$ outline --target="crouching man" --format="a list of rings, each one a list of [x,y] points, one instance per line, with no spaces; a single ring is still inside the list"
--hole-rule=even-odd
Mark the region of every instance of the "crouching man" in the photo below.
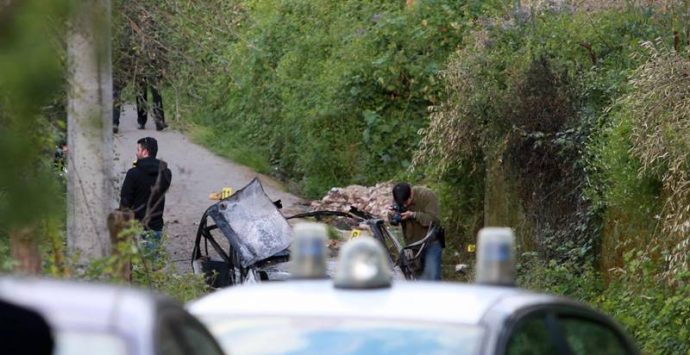
[[[399,183],[394,186],[392,193],[395,205],[391,206],[388,217],[392,225],[401,224],[406,245],[422,240],[433,227],[438,231],[427,244],[423,254],[423,271],[420,278],[424,280],[441,280],[441,257],[444,242],[440,226],[438,199],[433,191],[423,186],[416,186],[412,187],[406,183]]]

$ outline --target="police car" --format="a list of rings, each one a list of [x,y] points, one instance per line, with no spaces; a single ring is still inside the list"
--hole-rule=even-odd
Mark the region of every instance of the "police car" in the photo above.
[[[35,311],[45,319],[52,331],[54,347],[53,355],[79,355],[83,354],[114,355],[194,354],[213,355],[223,355],[222,350],[206,328],[180,305],[167,297],[129,288],[80,282],[56,280],[7,278],[0,278],[0,300]],[[0,353],[5,353],[0,343]]]
[[[638,350],[620,327],[609,317],[585,305],[563,297],[534,293],[511,286],[514,260],[514,237],[509,229],[482,229],[479,237],[477,271],[478,284],[472,284],[392,281],[391,268],[380,242],[370,238],[358,238],[347,243],[341,251],[334,280],[324,278],[323,256],[312,246],[324,240],[318,233],[299,233],[296,229],[293,243],[293,281],[237,286],[210,294],[188,305],[188,309],[206,325],[227,353],[236,354],[581,354],[637,354]]]

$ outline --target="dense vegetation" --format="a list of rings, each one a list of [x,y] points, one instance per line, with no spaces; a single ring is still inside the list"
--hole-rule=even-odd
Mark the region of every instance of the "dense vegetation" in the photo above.
[[[248,1],[232,6],[220,3],[212,5],[232,9],[239,19],[225,23],[218,18],[203,17],[207,27],[199,27],[196,9],[177,9],[177,2],[168,2],[168,10],[193,15],[187,18],[172,13],[176,22],[170,29],[176,46],[193,44],[196,64],[182,59],[174,72],[186,72],[185,77],[172,79],[195,83],[189,100],[180,98],[192,111],[194,122],[213,131],[202,131],[200,139],[239,160],[294,181],[301,192],[310,197],[318,197],[330,187],[355,182],[370,183],[396,175],[411,165],[411,154],[418,145],[418,130],[425,126],[427,107],[442,102],[443,86],[437,75],[449,54],[456,48],[469,21],[480,12],[480,0],[471,5],[456,1],[420,2],[414,11],[407,11],[401,2],[321,1],[273,1]],[[199,37],[203,38],[201,46],[196,45]]]
[[[169,78],[182,115],[200,141],[233,158],[285,179],[306,196],[318,197],[332,186],[403,178],[432,185],[442,194],[445,222],[455,237],[453,250],[459,250],[484,225],[510,225],[518,230],[521,285],[565,294],[587,301],[618,317],[635,335],[646,353],[683,353],[690,349],[688,315],[688,202],[687,118],[688,32],[687,5],[681,2],[664,7],[630,2],[609,10],[605,5],[592,12],[566,5],[526,7],[516,12],[512,1],[422,1],[375,4],[359,1],[241,1],[204,5],[221,8],[232,17],[200,12],[208,8],[169,0],[159,7],[161,18],[172,18],[168,28],[177,74]]]
[[[60,49],[64,34],[66,13],[63,1],[55,1],[45,5],[34,1],[24,3],[6,2],[0,5],[0,272],[11,268],[10,238],[14,246],[23,245],[35,250],[38,241],[48,249],[61,244],[57,226],[61,224],[63,195],[60,191],[59,177],[54,172],[51,158],[60,127],[64,128],[63,102],[64,92],[63,87],[64,55]]]

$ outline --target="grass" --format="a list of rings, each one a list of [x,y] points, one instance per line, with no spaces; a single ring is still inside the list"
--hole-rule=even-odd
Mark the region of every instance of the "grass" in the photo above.
[[[188,134],[193,142],[208,148],[213,152],[234,162],[251,168],[259,173],[270,174],[270,163],[258,152],[256,152],[250,144],[244,145],[238,143],[241,139],[227,134],[223,134],[208,127],[196,125],[189,127]]]

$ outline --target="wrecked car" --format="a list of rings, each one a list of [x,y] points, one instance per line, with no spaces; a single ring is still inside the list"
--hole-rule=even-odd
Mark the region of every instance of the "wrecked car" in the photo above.
[[[388,252],[388,260],[397,278],[411,280],[416,278],[421,267],[421,257],[427,244],[435,231],[429,230],[427,237],[413,244],[405,245],[388,230],[383,220],[352,206],[348,212],[321,210],[285,216],[280,212],[281,205],[280,201],[272,201],[266,194],[259,180],[256,178],[243,188],[209,207],[203,215],[199,224],[192,254],[192,266],[195,273],[205,275],[207,283],[212,287],[217,288],[246,283],[254,283],[264,281],[281,281],[290,277],[289,268],[290,256],[289,249],[292,239],[292,230],[288,220],[297,219],[312,219],[319,221],[336,218],[346,220],[346,225],[352,226],[350,238],[357,237],[361,232],[365,232],[380,242]],[[329,263],[330,275],[335,272],[335,258]]]

